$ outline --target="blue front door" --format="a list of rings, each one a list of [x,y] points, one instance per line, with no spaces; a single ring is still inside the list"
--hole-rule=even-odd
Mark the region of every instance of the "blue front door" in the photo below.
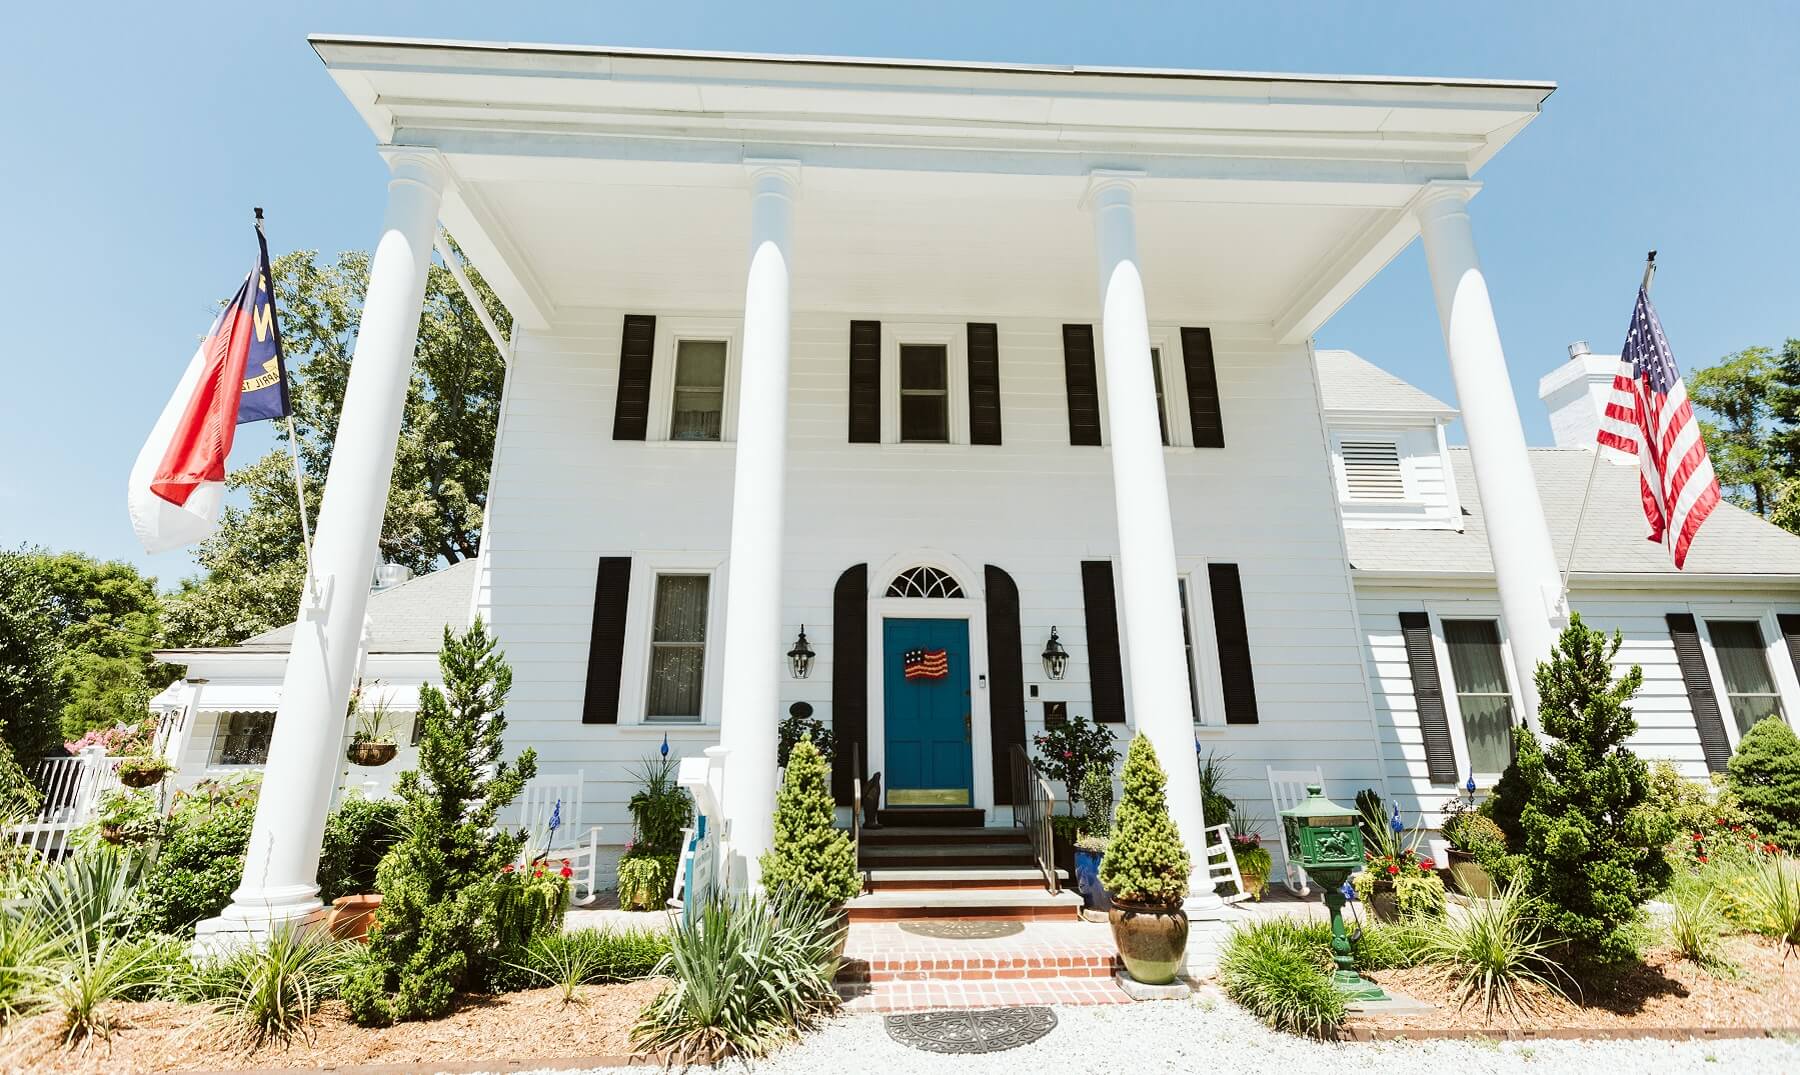
[[[887,802],[893,805],[969,805],[972,801],[970,721],[969,627],[964,619],[885,619],[884,624],[884,711]]]

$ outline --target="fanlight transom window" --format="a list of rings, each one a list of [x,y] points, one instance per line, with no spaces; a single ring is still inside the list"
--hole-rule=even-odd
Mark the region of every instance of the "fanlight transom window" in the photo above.
[[[946,572],[933,567],[921,565],[909,569],[894,577],[887,590],[886,596],[892,598],[964,598],[965,594],[958,582]]]

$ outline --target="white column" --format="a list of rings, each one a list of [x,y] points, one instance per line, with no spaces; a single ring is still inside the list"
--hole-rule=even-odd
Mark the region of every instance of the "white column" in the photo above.
[[[1197,766],[1171,517],[1152,368],[1146,304],[1135,239],[1134,180],[1128,175],[1096,173],[1086,198],[1095,218],[1102,308],[1103,355],[1119,549],[1123,627],[1130,672],[1131,706],[1136,728],[1149,738],[1168,776],[1167,803],[1193,862],[1188,911],[1216,917],[1220,903],[1205,867],[1204,819]]]
[[[373,257],[356,344],[313,544],[316,604],[305,596],[286,668],[281,699],[241,883],[221,917],[200,924],[201,934],[262,933],[275,923],[308,919],[322,908],[315,880],[327,812],[341,764],[348,702],[412,365],[445,172],[436,150],[397,148],[387,154],[392,174],[382,232]]]
[[[723,702],[720,744],[727,753],[721,805],[730,826],[727,868],[734,888],[754,887],[760,875],[758,858],[772,846],[779,707],[779,678],[786,646],[780,638],[789,357],[792,203],[799,176],[795,162],[747,162],[751,177],[751,239],[745,299],[730,554],[728,563],[723,665]]]
[[[1486,525],[1506,636],[1530,725],[1537,728],[1534,670],[1549,655],[1566,618],[1561,606],[1558,562],[1540,500],[1490,298],[1474,242],[1466,201],[1478,186],[1472,182],[1433,181],[1413,205],[1417,215]]]

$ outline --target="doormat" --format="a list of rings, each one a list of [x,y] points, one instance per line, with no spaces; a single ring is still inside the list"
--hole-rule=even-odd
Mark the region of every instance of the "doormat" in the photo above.
[[[886,1031],[892,1040],[914,1049],[943,1054],[981,1054],[1008,1050],[1038,1041],[1057,1026],[1057,1017],[1048,1007],[1011,1007],[999,1009],[931,1011],[886,1016]]]
[[[977,920],[913,920],[900,923],[901,931],[924,937],[951,940],[985,940],[1011,936],[1024,932],[1023,922],[1008,920],[985,921]]]

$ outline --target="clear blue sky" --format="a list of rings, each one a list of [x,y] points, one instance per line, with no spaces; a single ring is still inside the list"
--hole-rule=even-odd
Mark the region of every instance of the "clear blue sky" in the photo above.
[[[1660,249],[1656,299],[1676,354],[1688,368],[1743,347],[1800,335],[1800,120],[1800,8],[1790,3],[1348,2],[1038,2],[782,3],[410,3],[204,4],[34,4],[13,9],[0,91],[8,115],[0,183],[8,243],[0,263],[0,546],[34,543],[133,560],[169,584],[192,568],[186,555],[143,556],[126,523],[123,488],[130,464],[220,298],[235,287],[252,255],[249,206],[267,206],[274,249],[367,247],[377,232],[386,177],[370,135],[326,75],[304,35],[323,32],[1034,62],[1544,79],[1560,83],[1541,117],[1484,171],[1474,219],[1529,437],[1549,440],[1535,382],[1577,337],[1616,351],[1646,248]],[[1454,398],[1417,243],[1325,327],[1321,345],[1348,347],[1446,399]],[[255,426],[239,438],[235,461],[255,459],[268,435]]]

